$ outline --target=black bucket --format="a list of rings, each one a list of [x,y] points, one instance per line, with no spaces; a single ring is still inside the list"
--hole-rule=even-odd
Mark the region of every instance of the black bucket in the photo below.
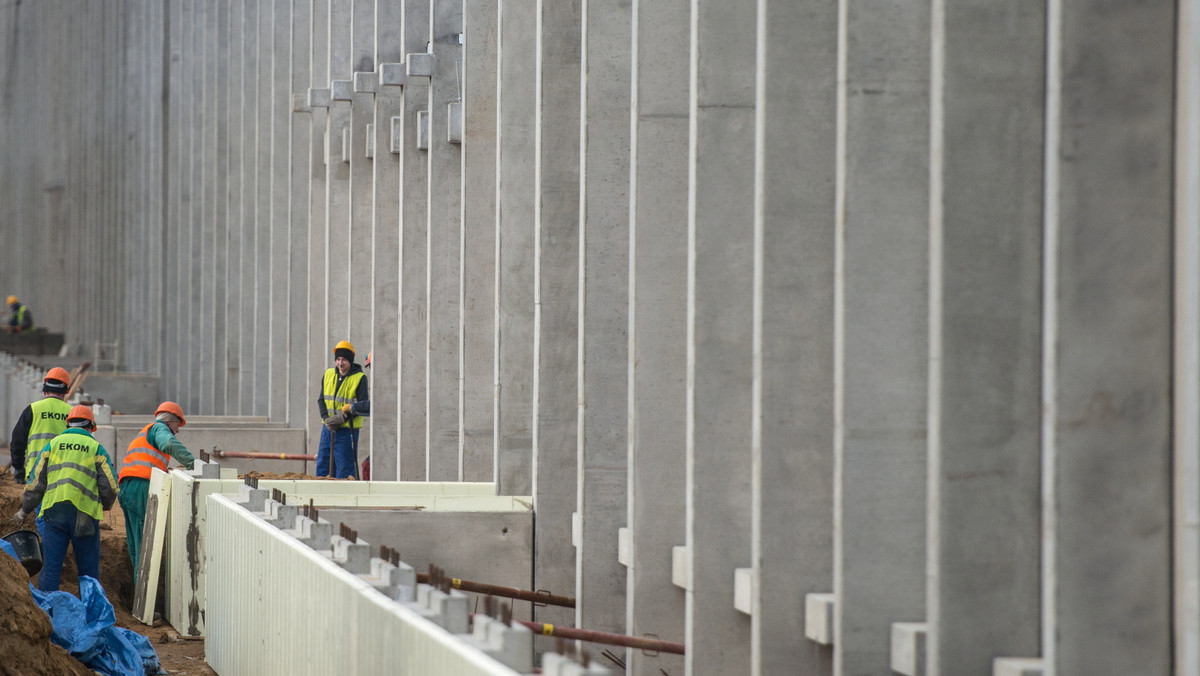
[[[43,568],[43,560],[40,537],[35,531],[27,530],[18,530],[0,538],[12,545],[17,554],[18,561],[23,565],[31,577],[37,574]]]

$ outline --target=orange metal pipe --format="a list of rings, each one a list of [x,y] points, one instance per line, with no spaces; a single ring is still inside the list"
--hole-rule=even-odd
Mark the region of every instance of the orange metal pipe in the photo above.
[[[450,583],[452,588],[464,591],[487,594],[542,604],[573,608],[575,607],[575,599],[570,597],[555,595],[548,593],[494,585],[455,578],[442,578]],[[417,573],[417,582],[429,584],[430,576],[424,573]]]
[[[541,635],[560,637],[566,639],[581,640],[596,643],[636,648],[644,650],[675,654],[685,654],[685,644],[654,639],[603,632],[514,619],[513,623],[518,623]]]
[[[236,458],[257,459],[290,460],[315,461],[317,456],[304,454],[298,454],[254,452],[228,451],[226,450],[214,450],[211,455],[218,458]]]

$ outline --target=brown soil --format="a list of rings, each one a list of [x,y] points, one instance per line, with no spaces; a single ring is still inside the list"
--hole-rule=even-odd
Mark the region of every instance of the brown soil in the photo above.
[[[49,676],[55,674],[94,674],[49,640],[51,629],[49,618],[35,603],[26,586],[28,578],[19,563],[7,556],[0,556],[0,656],[0,676]],[[156,651],[163,667],[168,673],[195,676],[217,676],[204,660],[204,640],[181,639],[179,633],[164,620],[156,620],[154,627],[144,625],[129,612],[133,595],[132,568],[126,547],[124,517],[118,502],[101,523],[101,583],[115,609],[116,625],[148,637]],[[22,486],[15,482],[5,467],[0,474],[0,534],[13,530],[9,518],[19,509]],[[60,586],[64,590],[78,595],[78,578],[73,555],[67,554]],[[33,518],[28,518],[24,527],[34,529]]]

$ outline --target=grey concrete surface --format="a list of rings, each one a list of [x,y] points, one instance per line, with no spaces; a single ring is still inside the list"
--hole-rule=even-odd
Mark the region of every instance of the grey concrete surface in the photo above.
[[[628,480],[627,526],[630,534],[631,562],[626,575],[626,627],[629,634],[653,633],[666,640],[685,640],[685,591],[672,584],[672,547],[686,545],[686,355],[688,290],[687,207],[689,100],[689,0],[635,3],[631,39],[637,48],[631,75],[630,276]],[[683,656],[662,653],[650,656],[639,650],[625,650],[628,673],[642,676],[684,672]]]
[[[576,568],[577,597],[587,600],[576,607],[576,626],[620,633],[625,629],[625,570],[612,552],[616,551],[618,530],[627,524],[628,404],[629,211],[630,67],[624,57],[631,39],[632,11],[614,11],[605,5],[585,4],[582,14],[582,101],[580,183],[578,361],[578,494],[576,510],[582,521]]]
[[[920,5],[868,2],[848,3],[844,57],[844,109],[838,230],[841,260],[840,297],[843,334],[838,372],[841,433],[835,444],[838,463],[834,575],[835,611],[834,674],[885,673],[889,670],[891,625],[895,622],[918,622],[924,619],[926,554],[926,480],[929,259],[929,42],[930,8]]]
[[[766,43],[757,63],[757,76],[767,84],[756,92],[759,120],[756,131],[759,200],[755,215],[756,266],[760,284],[755,290],[756,360],[754,372],[757,384],[752,423],[752,539],[754,583],[751,624],[751,673],[832,674],[832,656],[829,648],[794,640],[805,633],[805,595],[832,589],[833,499],[834,377],[834,300],[836,263],[837,11],[830,3],[763,1],[759,40]]]
[[[494,402],[495,396],[495,339],[497,134],[496,117],[497,83],[497,0],[479,0],[464,4],[463,97],[464,136],[463,140],[461,191],[472,196],[461,200],[462,252],[461,344],[460,441],[464,481],[492,481],[495,464]]]
[[[974,11],[948,12],[934,35],[942,56],[934,64],[935,87],[945,95],[934,99],[938,155],[930,158],[936,203],[931,221],[933,280],[940,280],[931,297],[941,301],[930,330],[937,372],[930,383],[932,432],[929,447],[929,538],[927,674],[992,674],[995,656],[1033,657],[1040,651],[1039,495],[1042,310],[1040,266],[1043,236],[1043,75],[1036,66],[1044,61],[1045,11],[1042,3],[1011,4],[1004,9],[1005,31],[984,30],[995,7],[981,3]]]

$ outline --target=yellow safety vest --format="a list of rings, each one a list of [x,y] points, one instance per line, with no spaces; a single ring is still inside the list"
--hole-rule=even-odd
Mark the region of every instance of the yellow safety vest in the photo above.
[[[337,383],[338,373],[337,368],[329,368],[326,372],[323,379],[323,397],[327,412],[331,414],[342,409],[344,404],[353,404],[357,401],[354,397],[359,383],[364,375],[361,371],[347,375],[342,382],[339,388]],[[361,428],[363,423],[362,416],[355,416],[354,418],[344,423],[341,427],[357,429]]]
[[[70,502],[80,511],[96,519],[102,518],[103,508],[99,487],[98,472],[103,472],[110,486],[115,488],[116,482],[108,465],[99,454],[100,443],[88,434],[62,434],[53,439],[44,457],[38,464],[47,463],[46,490],[42,500],[43,512],[59,502]]]

